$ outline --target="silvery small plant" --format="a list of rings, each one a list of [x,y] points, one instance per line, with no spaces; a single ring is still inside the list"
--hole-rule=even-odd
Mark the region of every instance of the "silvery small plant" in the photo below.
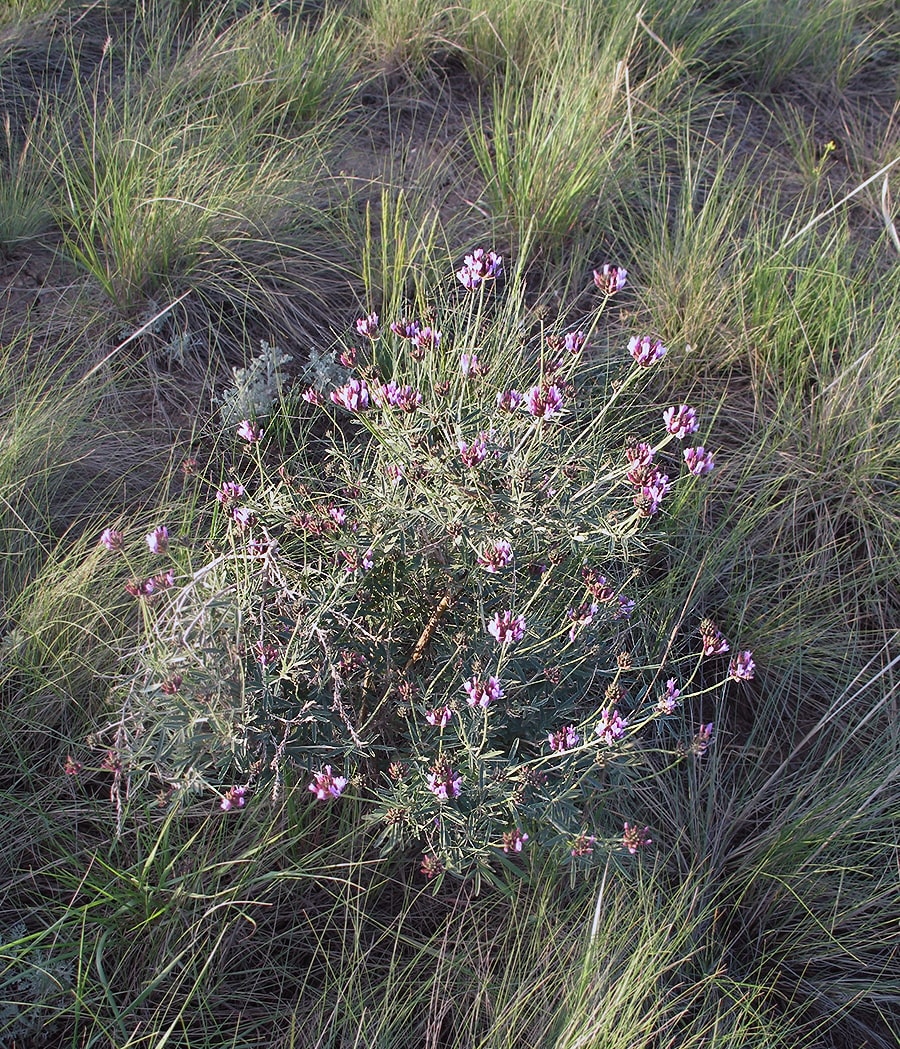
[[[261,339],[259,353],[243,368],[232,368],[232,383],[222,391],[218,398],[218,412],[220,425],[227,431],[233,430],[242,420],[265,420],[286,391],[282,369],[293,360],[291,356],[283,353],[275,346]]]
[[[658,519],[680,491],[702,482],[715,470],[714,454],[697,440],[702,416],[688,404],[657,405],[648,397],[646,377],[668,350],[650,334],[602,338],[605,309],[626,282],[623,269],[606,266],[593,275],[599,298],[581,327],[548,331],[524,306],[520,273],[507,282],[499,255],[478,249],[439,293],[428,318],[398,317],[384,325],[374,310],[357,321],[352,338],[313,358],[290,425],[300,449],[285,457],[259,423],[260,403],[230,401],[228,429],[237,453],[226,480],[208,479],[208,509],[186,537],[159,526],[136,544],[109,528],[100,542],[130,566],[126,587],[141,606],[144,628],[135,670],[123,679],[120,717],[107,728],[113,789],[151,774],[164,783],[169,801],[209,790],[223,812],[237,811],[300,780],[312,803],[334,804],[355,794],[385,850],[415,850],[423,874],[481,872],[533,848],[549,849],[577,871],[613,850],[630,857],[651,845],[651,829],[630,812],[634,782],[676,764],[703,759],[716,738],[713,723],[689,724],[691,702],[706,693],[753,680],[755,665],[749,648],[724,663],[731,645],[712,620],[679,626],[681,645],[647,597],[641,568]]]
[[[50,952],[29,946],[29,937],[24,922],[17,922],[6,930],[0,938],[0,953],[4,960],[3,974],[0,978],[0,1047],[55,1045],[58,1032],[52,1018],[70,998],[74,982],[74,970],[71,962],[57,960]]]

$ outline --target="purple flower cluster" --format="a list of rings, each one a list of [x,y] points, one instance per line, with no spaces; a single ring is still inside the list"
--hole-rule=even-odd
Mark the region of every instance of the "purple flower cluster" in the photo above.
[[[510,544],[505,540],[500,540],[487,547],[482,553],[478,555],[477,562],[484,570],[490,573],[496,573],[502,569],[511,566],[513,559],[513,552]]]
[[[551,733],[547,735],[550,748],[552,752],[561,753],[565,752],[578,746],[580,742],[580,737],[574,725],[570,725]]]
[[[398,321],[391,322],[390,329],[394,334],[404,339],[412,341],[420,334],[421,327],[418,321],[410,319],[402,319]]]
[[[518,828],[503,834],[503,850],[505,854],[511,852],[520,853],[524,845],[529,839],[529,835]]]
[[[464,464],[468,467],[473,468],[481,464],[486,458],[488,453],[485,436],[482,432],[470,445],[461,439],[457,442],[461,458]]]
[[[124,535],[121,531],[108,527],[102,532],[99,542],[111,552],[121,552],[124,547]]]
[[[716,625],[712,620],[706,618],[701,621],[700,630],[703,656],[723,655],[729,651],[729,644]]]
[[[685,449],[683,453],[685,461],[691,474],[698,476],[702,476],[709,473],[713,469],[715,465],[713,457],[711,453],[706,451],[702,445],[697,447]]]
[[[596,839],[594,835],[582,833],[574,839],[570,853],[573,858],[591,856]]]
[[[366,380],[351,379],[346,385],[337,388],[330,393],[330,397],[333,403],[353,412],[359,412],[368,408],[370,396]]]
[[[669,477],[653,465],[653,449],[642,441],[625,449],[628,463],[626,479],[638,489],[634,496],[634,504],[641,517],[649,517],[658,512],[662,500],[671,488]]]
[[[433,767],[433,771],[428,774],[426,782],[429,789],[439,801],[445,801],[459,797],[462,789],[462,778],[460,774],[452,769],[446,759],[438,759]]]
[[[460,357],[460,368],[464,378],[484,376],[487,372],[487,366],[481,362],[476,353],[462,353]]]
[[[442,729],[448,724],[452,717],[453,713],[451,707],[445,706],[425,711],[425,719],[430,725],[438,727]]]
[[[565,335],[564,342],[565,349],[571,353],[577,355],[581,353],[584,349],[587,341],[587,337],[583,331],[571,332]]]
[[[750,650],[739,651],[736,657],[731,660],[729,666],[729,677],[734,680],[739,681],[749,681],[753,679],[755,675],[755,663]]]
[[[579,628],[589,625],[598,611],[599,606],[596,601],[590,602],[583,602],[578,609],[568,609],[567,616],[572,622],[572,626],[569,632],[569,641],[574,642]]]
[[[502,613],[496,611],[488,624],[488,631],[500,645],[521,641],[524,636],[525,626],[524,615],[513,615],[512,610],[507,610]]]
[[[490,676],[485,680],[481,680],[474,676],[464,682],[462,687],[467,696],[467,703],[472,707],[480,707],[485,710],[492,702],[497,702],[505,695],[498,677]]]
[[[713,741],[714,726],[712,722],[700,726],[699,730],[692,742],[691,749],[694,754],[699,757],[704,755]]]
[[[222,798],[219,806],[221,810],[226,812],[236,808],[243,808],[246,803],[246,787],[232,786]]]
[[[612,295],[622,290],[626,284],[627,270],[607,263],[602,266],[600,271],[593,270],[593,280],[598,289],[608,296]]]
[[[253,444],[261,440],[264,432],[261,426],[254,425],[250,420],[244,419],[239,425],[237,430],[238,436],[249,444]]]
[[[428,326],[423,326],[416,334],[413,339],[414,345],[414,349],[413,356],[419,360],[423,359],[427,352],[436,350],[439,345],[442,338],[442,333],[433,329]]]
[[[632,336],[629,342],[628,347],[629,352],[640,367],[649,367],[663,358],[668,350],[659,339],[654,340],[648,335]]]
[[[313,782],[309,784],[308,789],[315,794],[317,800],[324,801],[334,800],[340,797],[347,784],[347,778],[333,775],[331,765],[326,765],[322,771],[314,774]]]
[[[379,407],[395,407],[406,412],[413,412],[422,402],[422,394],[409,385],[399,386],[393,381],[374,387],[371,393],[371,400]]]
[[[666,681],[665,692],[660,695],[657,704],[657,709],[659,713],[666,715],[673,714],[680,704],[680,699],[681,691],[676,686],[676,682],[674,678],[670,678]]]
[[[169,534],[168,529],[164,526],[159,526],[152,532],[145,536],[145,540],[151,553],[156,554],[164,553],[168,550]]]
[[[373,550],[369,549],[361,555],[353,548],[339,550],[339,553],[344,562],[344,570],[349,574],[353,574],[359,571],[367,572],[371,570],[374,564],[373,557]]]
[[[277,664],[280,658],[280,654],[279,649],[273,644],[257,640],[254,651],[255,658],[262,668],[266,668]]]
[[[542,384],[533,387],[526,393],[526,406],[529,413],[533,416],[542,420],[550,420],[562,413],[563,398],[561,390],[555,385],[546,386]]]
[[[586,566],[581,571],[582,578],[590,594],[600,602],[607,602],[612,600],[615,595],[615,590],[608,582],[605,576],[601,574],[598,569]]]
[[[377,313],[373,312],[367,316],[356,320],[356,328],[358,333],[363,336],[372,339],[377,337],[379,329],[379,317]]]
[[[595,732],[603,742],[610,746],[624,737],[628,722],[622,718],[617,709],[603,708],[601,712],[601,718],[596,727]]]
[[[496,402],[499,409],[505,412],[514,412],[522,403],[522,395],[514,389],[508,389],[497,394]]]
[[[472,254],[464,256],[464,265],[457,273],[457,278],[467,290],[474,291],[485,281],[496,279],[502,272],[502,258],[493,251],[486,252],[481,248],[477,248]]]
[[[227,481],[222,483],[216,494],[216,500],[225,508],[229,507],[232,502],[237,502],[245,493],[244,486],[236,482]]]
[[[668,408],[663,414],[663,419],[667,432],[681,440],[688,435],[696,432],[700,427],[695,409],[683,404],[677,408],[673,406]]]

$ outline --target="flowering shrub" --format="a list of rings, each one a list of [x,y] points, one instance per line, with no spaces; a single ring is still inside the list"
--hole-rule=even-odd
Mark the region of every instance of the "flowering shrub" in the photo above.
[[[594,346],[610,296],[621,290],[626,271],[608,266],[595,273],[598,306],[577,330],[546,332],[528,316],[514,278],[504,289],[502,259],[479,249],[449,278],[433,317],[382,321],[375,310],[356,321],[352,336],[363,345],[335,347],[335,366],[307,369],[308,386],[283,410],[285,426],[260,428],[250,419],[232,420],[233,454],[229,479],[209,478],[205,510],[188,538],[161,524],[148,536],[139,557],[168,558],[168,571],[140,572],[126,584],[142,609],[145,634],[137,672],[125,682],[120,718],[112,727],[111,768],[116,778],[152,771],[174,799],[184,790],[215,790],[222,811],[242,809],[266,793],[277,796],[290,770],[308,786],[309,803],[345,804],[349,794],[362,800],[385,848],[416,847],[427,877],[540,847],[555,849],[567,862],[588,863],[606,846],[633,854],[651,844],[650,829],[608,820],[603,802],[617,782],[610,769],[638,764],[653,721],[677,726],[704,659],[719,666],[729,645],[714,623],[704,620],[691,648],[660,659],[655,636],[642,629],[638,565],[649,525],[680,485],[698,484],[715,465],[704,445],[682,450],[681,442],[702,429],[702,417],[688,404],[651,407],[642,395],[648,371],[667,351],[660,341],[643,334],[605,354]],[[714,739],[708,723],[687,744],[669,732],[671,760],[703,755]],[[99,539],[110,557],[131,558],[141,544],[110,527]],[[755,669],[751,651],[741,650],[719,679],[749,682]],[[298,450],[285,456],[269,432],[290,427]]]

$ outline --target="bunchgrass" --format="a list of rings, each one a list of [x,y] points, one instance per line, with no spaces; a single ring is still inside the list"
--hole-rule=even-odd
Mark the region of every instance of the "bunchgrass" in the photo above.
[[[18,0],[0,10],[0,265],[0,1045],[111,1047],[645,1047],[893,1047],[900,1016],[897,974],[898,662],[900,515],[896,197],[898,34],[890,4],[838,2],[729,5],[390,0],[340,4],[104,2],[85,6]],[[590,483],[619,468],[626,444],[662,427],[661,407],[682,401],[697,407],[717,466],[707,478],[676,487],[624,553],[622,583],[642,598],[627,640],[638,666],[616,678],[638,696],[642,673],[696,653],[701,617],[715,619],[733,648],[700,663],[676,715],[648,722],[627,761],[611,751],[596,778],[595,841],[553,835],[530,808],[521,853],[491,835],[476,864],[422,865],[440,844],[411,793],[378,773],[388,745],[457,746],[454,725],[471,715],[459,683],[477,668],[453,662],[483,636],[461,595],[478,581],[483,602],[514,577],[477,567],[482,540],[515,539],[516,565],[542,553],[546,533],[573,550],[611,524]],[[354,705],[386,659],[406,662],[418,693],[343,714],[364,731],[354,743],[339,709],[299,761],[240,776],[234,753],[207,746],[175,777],[147,735],[131,741],[151,774],[120,760],[116,733],[153,720],[195,742],[235,733],[268,680],[251,648],[282,640],[288,678],[311,690],[345,672]],[[579,500],[509,499],[457,460],[487,419],[487,396],[543,369],[550,336],[590,327],[593,352],[559,435],[548,422],[521,464]],[[280,524],[330,510],[340,488],[341,505],[376,556],[352,609],[328,540]],[[343,411],[329,393],[378,369],[380,378],[451,393],[403,418]],[[600,701],[622,640],[598,633],[590,688],[576,659],[545,708],[538,697],[518,725]],[[446,353],[411,361],[406,342],[356,334],[354,320],[372,312],[443,327]],[[264,355],[277,347],[245,410],[266,435],[242,451],[226,393],[231,372]],[[245,485],[244,505],[280,547],[255,561],[216,492],[228,481]],[[470,299],[453,273],[478,244],[504,255],[506,284]],[[515,593],[547,645],[573,603],[523,578]],[[658,335],[670,350],[640,386],[615,387],[630,335]],[[152,604],[125,591],[166,567],[142,538],[168,524],[179,582]],[[285,586],[305,603],[326,582],[325,650],[278,591]],[[336,801],[319,803],[308,788],[326,750],[350,781]],[[630,278],[598,318],[593,268],[627,266]],[[723,683],[728,657],[753,649],[756,678]],[[624,820],[654,839],[630,853],[621,846]],[[419,460],[426,474],[395,483],[386,466]],[[461,378],[461,352],[489,363],[488,376]],[[108,527],[128,537],[125,556],[98,544]],[[443,731],[421,721],[447,702],[457,707]],[[403,835],[387,812],[406,803],[416,817]],[[525,417],[494,412],[492,442]]]

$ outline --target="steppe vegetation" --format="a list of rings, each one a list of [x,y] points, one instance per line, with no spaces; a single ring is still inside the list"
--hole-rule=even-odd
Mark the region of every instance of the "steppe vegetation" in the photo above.
[[[0,1046],[141,1049],[548,1047],[555,1049],[896,1049],[900,1019],[900,364],[900,181],[900,12],[886,0],[645,0],[92,0],[0,0]]]

